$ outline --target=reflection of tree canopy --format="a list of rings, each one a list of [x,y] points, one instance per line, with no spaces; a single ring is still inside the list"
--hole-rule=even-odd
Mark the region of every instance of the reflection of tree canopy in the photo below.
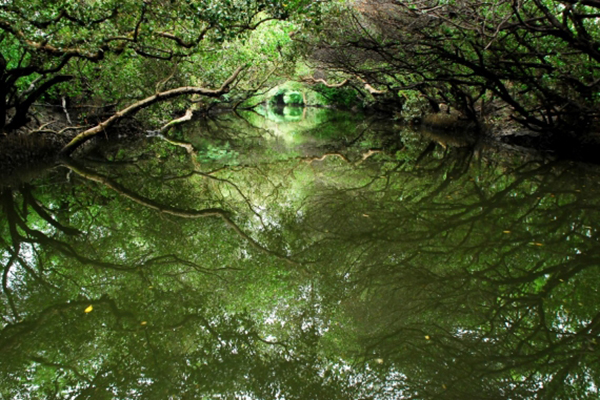
[[[207,149],[224,148],[224,136],[210,146],[193,133],[156,141],[124,153],[108,149],[102,160],[65,164],[70,181],[61,181],[58,174],[32,185],[3,189],[1,196],[4,216],[0,221],[3,266],[0,344],[0,394],[12,398],[195,398],[205,396],[268,398],[492,398],[593,398],[598,383],[597,240],[597,187],[589,171],[577,166],[554,163],[493,161],[484,149],[475,156],[467,148],[446,150],[418,141],[413,134],[403,133],[403,149],[391,155],[368,149],[379,146],[368,132],[358,131],[336,139],[337,147],[299,148],[282,156],[263,146],[246,146],[247,137],[230,139],[229,149],[250,149],[235,161],[208,157]]]
[[[6,220],[3,238],[13,243],[5,252],[3,328],[0,337],[2,396],[64,398],[69,391],[78,392],[78,398],[164,398],[174,394],[181,398],[192,398],[199,394],[221,394],[228,398],[246,393],[258,397],[275,397],[276,392],[290,392],[293,398],[316,397],[311,394],[318,390],[323,398],[336,397],[345,390],[334,376],[324,379],[319,376],[330,367],[318,360],[315,345],[319,333],[305,323],[320,316],[296,306],[299,316],[290,315],[287,337],[267,337],[257,320],[239,308],[227,308],[222,302],[229,297],[235,299],[235,290],[244,291],[239,274],[249,279],[260,272],[252,268],[244,273],[250,259],[270,266],[261,272],[277,274],[282,265],[267,252],[240,245],[239,234],[218,220],[182,218],[182,208],[176,220],[168,218],[174,213],[149,212],[137,201],[108,192],[101,186],[76,184],[72,189],[71,204],[62,203],[59,210],[33,196],[31,188],[3,191]],[[71,209],[69,226],[50,217],[64,212]],[[31,200],[35,203],[47,218],[31,215]],[[98,208],[89,204],[85,192],[104,206]],[[264,288],[274,294],[286,287],[280,282],[277,287]],[[280,299],[300,295],[290,288]]]
[[[361,320],[359,331],[369,359],[378,359],[405,375],[407,390],[416,398],[428,397],[457,398],[571,398],[592,396],[598,381],[596,341],[599,333],[598,294],[598,236],[592,222],[597,218],[593,183],[586,178],[583,172],[572,166],[531,163],[514,168],[500,167],[473,159],[466,169],[463,156],[451,153],[441,158],[427,157],[418,165],[390,164],[368,187],[350,191],[332,191],[307,220],[317,229],[326,230],[331,246],[344,247],[344,259],[336,261],[347,268],[340,277],[354,285],[355,293],[364,301],[347,303],[352,316]]]

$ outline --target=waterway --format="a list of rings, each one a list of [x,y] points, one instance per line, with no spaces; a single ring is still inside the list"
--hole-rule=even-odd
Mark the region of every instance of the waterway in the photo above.
[[[196,121],[166,135],[110,142],[75,160],[65,161],[37,175],[1,186],[0,265],[2,269],[2,293],[0,297],[0,398],[10,399],[597,399],[600,375],[600,225],[600,168],[589,165],[556,161],[518,149],[477,142],[448,133],[417,132],[390,121],[320,109],[293,109],[274,113],[225,114],[206,121]]]

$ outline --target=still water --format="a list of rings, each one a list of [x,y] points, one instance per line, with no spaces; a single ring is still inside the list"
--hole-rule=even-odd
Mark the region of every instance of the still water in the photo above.
[[[391,122],[322,110],[291,111],[270,119],[255,113],[221,116],[166,135],[111,144],[45,172],[44,176],[1,188],[0,249],[2,292],[0,299],[0,398],[12,399],[597,399],[600,376],[600,235],[600,168],[580,164],[542,160],[533,155],[440,134],[412,132]]]

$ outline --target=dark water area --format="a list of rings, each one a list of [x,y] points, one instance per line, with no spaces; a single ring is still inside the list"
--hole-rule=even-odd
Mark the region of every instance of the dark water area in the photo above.
[[[597,399],[600,374],[600,233],[600,168],[591,165],[543,160],[529,154],[471,142],[449,135],[415,132],[389,122],[325,110],[293,110],[286,112],[219,116],[212,121],[198,121],[168,135],[108,144],[76,161],[65,161],[39,177],[1,187],[0,262],[3,270],[0,303],[0,399]]]

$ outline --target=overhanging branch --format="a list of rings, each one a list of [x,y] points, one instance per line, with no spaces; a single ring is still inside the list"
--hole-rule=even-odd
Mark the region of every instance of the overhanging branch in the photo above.
[[[113,125],[121,119],[127,116],[135,114],[142,109],[159,102],[184,95],[196,94],[208,97],[217,97],[228,92],[230,86],[244,68],[243,66],[236,69],[232,75],[224,82],[219,89],[209,89],[201,87],[186,86],[160,92],[141,100],[118,112],[97,125],[79,134],[60,150],[61,155],[69,155],[77,148],[90,139]]]

